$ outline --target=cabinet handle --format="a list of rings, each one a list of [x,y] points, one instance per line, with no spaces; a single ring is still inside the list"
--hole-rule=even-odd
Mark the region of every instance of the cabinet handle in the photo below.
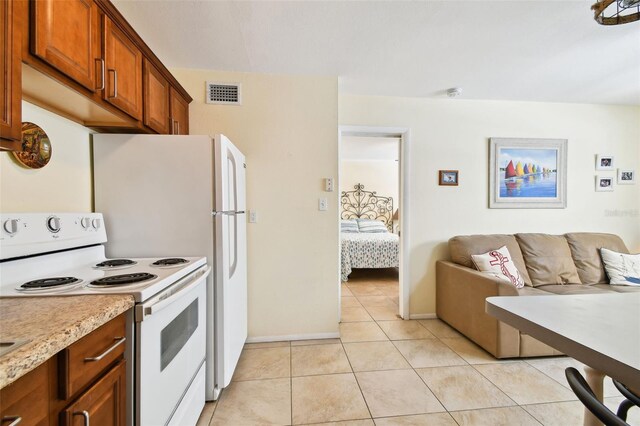
[[[172,135],[176,134],[175,131],[175,120],[173,120],[170,116],[170,121],[171,133]]]
[[[177,133],[178,135],[181,134],[180,131],[180,122],[178,121],[176,121],[177,127]]]
[[[100,58],[96,58],[95,61],[98,62],[98,60],[101,64],[101,84],[100,86],[95,89],[97,90],[104,90],[105,86],[105,63],[104,59]]]
[[[108,97],[113,99],[117,98],[118,94],[118,86],[117,71],[114,69],[109,69],[108,71],[109,73],[113,73],[114,84],[113,87],[113,95]]]
[[[103,358],[122,344],[126,341],[126,337],[117,337],[113,339],[117,341],[110,347],[101,354],[95,357],[90,357],[84,358],[85,363],[86,362],[94,362],[102,360]]]
[[[86,426],[90,426],[90,416],[88,411],[84,410],[82,411],[74,412],[73,415],[82,415],[84,419],[84,425]]]
[[[6,421],[10,421],[12,422],[6,426],[14,426],[19,424],[22,420],[21,416],[4,416],[3,418],[2,416],[1,422],[3,423]]]

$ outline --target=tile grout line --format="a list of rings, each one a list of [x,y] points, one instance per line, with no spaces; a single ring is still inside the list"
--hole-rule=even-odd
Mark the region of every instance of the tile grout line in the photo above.
[[[363,392],[360,384],[354,370],[347,352],[344,346],[344,341],[343,343],[341,339],[341,343],[342,349],[349,364],[350,368],[357,385],[368,412],[370,417],[371,418],[373,422],[373,418],[369,404]]]

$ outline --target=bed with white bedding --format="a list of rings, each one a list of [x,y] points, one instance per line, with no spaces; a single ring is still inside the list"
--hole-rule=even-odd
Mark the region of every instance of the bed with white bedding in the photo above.
[[[399,239],[398,235],[388,232],[367,233],[363,232],[353,233],[341,232],[341,277],[342,281],[347,281],[350,274],[354,268],[383,268],[398,267],[399,263]]]
[[[399,267],[399,236],[393,233],[393,198],[381,196],[374,191],[366,191],[363,185],[359,183],[354,186],[354,191],[343,191],[341,195],[341,280],[346,281],[354,268],[384,268]]]

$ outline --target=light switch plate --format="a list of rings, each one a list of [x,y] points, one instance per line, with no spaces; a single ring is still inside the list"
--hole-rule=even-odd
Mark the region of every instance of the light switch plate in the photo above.
[[[258,219],[257,216],[257,212],[254,210],[249,210],[249,223],[256,223]]]
[[[328,203],[327,198],[319,198],[319,200],[318,209],[321,211],[327,211],[328,207]]]

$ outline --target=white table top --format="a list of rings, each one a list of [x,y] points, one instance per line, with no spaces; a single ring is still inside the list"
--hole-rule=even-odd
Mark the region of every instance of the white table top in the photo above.
[[[640,389],[640,293],[618,293],[610,294],[490,297],[486,299],[486,312],[504,322],[574,358],[581,362],[614,378],[634,389]]]

